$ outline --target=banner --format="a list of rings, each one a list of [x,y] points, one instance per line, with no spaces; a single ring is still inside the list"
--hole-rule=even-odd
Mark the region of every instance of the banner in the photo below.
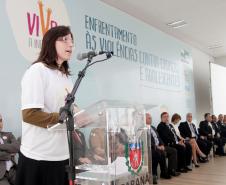
[[[73,80],[75,80],[79,71],[85,65],[85,61],[77,61],[76,54],[93,50],[99,51],[104,50],[114,52],[114,56],[105,62],[96,64],[87,70],[87,73],[78,90],[76,97],[76,103],[82,108],[102,99],[125,100],[144,104],[147,111],[151,113],[153,117],[154,125],[159,123],[161,111],[167,111],[171,114],[176,112],[182,115],[183,120],[187,112],[191,112],[195,115],[195,101],[193,79],[193,69],[191,51],[189,46],[133,17],[98,0],[73,0],[75,1],[63,0],[54,1],[48,0],[22,0],[18,1],[9,0],[0,2],[0,12],[1,34],[0,39],[7,42],[0,42],[0,48],[2,52],[2,56],[1,69],[7,69],[1,71],[1,78],[2,90],[0,99],[1,105],[1,113],[7,118],[10,123],[5,126],[20,136],[21,119],[20,104],[20,84],[22,76],[27,68],[37,57],[40,50],[42,37],[45,32],[52,27],[58,25],[70,25],[73,32],[75,40],[75,44],[74,53],[70,62]]]

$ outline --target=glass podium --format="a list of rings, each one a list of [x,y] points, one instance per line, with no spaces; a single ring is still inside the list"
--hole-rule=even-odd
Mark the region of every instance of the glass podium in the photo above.
[[[82,110],[75,115],[75,134],[73,135],[75,143],[74,144],[75,151],[76,176],[77,184],[88,185],[114,185],[141,184],[145,185],[152,184],[151,169],[151,157],[148,157],[148,150],[150,150],[147,144],[147,134],[145,114],[145,108],[140,104],[135,104],[123,101],[102,100]]]

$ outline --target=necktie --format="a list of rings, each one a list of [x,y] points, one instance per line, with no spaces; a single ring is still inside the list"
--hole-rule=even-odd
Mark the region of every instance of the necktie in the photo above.
[[[192,135],[194,134],[196,137],[196,133],[192,124],[193,123],[188,123],[190,129],[193,134]]]
[[[159,145],[159,141],[157,136],[155,132],[151,127],[150,130],[152,136],[153,136],[155,143],[156,147],[157,146]]]

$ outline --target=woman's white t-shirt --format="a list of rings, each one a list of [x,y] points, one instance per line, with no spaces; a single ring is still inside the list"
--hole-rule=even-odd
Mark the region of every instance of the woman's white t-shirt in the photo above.
[[[22,87],[22,110],[26,109],[35,108],[41,108],[45,112],[51,113],[54,112],[59,112],[60,107],[64,105],[67,92],[72,90],[73,84],[71,80],[67,76],[63,74],[58,70],[54,70],[47,67],[42,63],[41,62],[34,64],[26,71],[24,75],[21,83]],[[36,160],[55,161],[59,161],[68,159],[69,155],[67,139],[67,135],[66,131],[48,131],[47,129],[36,126],[26,122],[22,122],[22,135],[21,150],[22,154],[29,158]]]

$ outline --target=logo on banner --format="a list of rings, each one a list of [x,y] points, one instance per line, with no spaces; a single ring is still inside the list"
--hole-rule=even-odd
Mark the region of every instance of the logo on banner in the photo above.
[[[29,41],[28,43],[30,48],[41,48],[41,39],[48,30],[53,27],[57,26],[57,21],[53,19],[52,12],[51,8],[47,7],[47,9],[45,13],[46,16],[44,16],[44,3],[43,5],[42,1],[38,1],[37,6],[38,4],[38,14],[37,14],[34,12],[27,12],[27,28],[29,32]]]
[[[128,167],[128,171],[133,175],[137,174],[141,171],[143,164],[144,156],[143,143],[142,141],[138,141],[136,142],[132,142],[128,144],[126,144],[126,164]]]
[[[6,8],[16,42],[18,48],[22,55],[28,60],[32,62],[36,59],[39,53],[42,44],[42,40],[43,36],[49,29],[58,25],[70,25],[68,17],[66,8],[64,4],[63,0],[58,0],[57,2],[49,0],[41,0],[37,1],[23,0],[18,1],[10,0],[6,0]]]

